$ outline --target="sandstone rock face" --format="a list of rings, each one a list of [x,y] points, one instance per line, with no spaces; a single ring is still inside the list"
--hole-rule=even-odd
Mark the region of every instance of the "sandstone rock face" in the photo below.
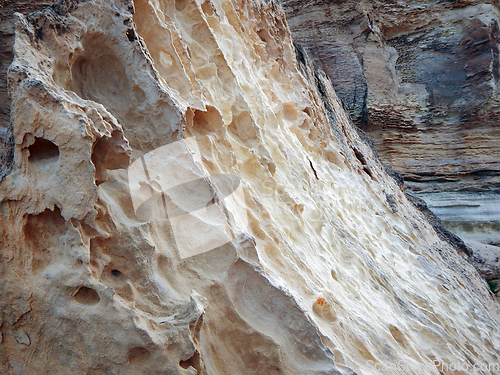
[[[425,207],[415,198],[405,196],[398,181],[389,176],[364,138],[350,122],[325,74],[314,68],[301,48],[294,49],[283,12],[273,3],[257,1],[88,0],[64,1],[27,17],[17,14],[14,59],[8,73],[14,157],[0,186],[1,302],[0,373],[10,374],[449,374],[459,366],[461,373],[498,374],[500,308],[480,275],[426,218]]]
[[[42,9],[55,1],[47,0],[4,0],[0,2],[0,179],[1,181],[7,172],[6,165],[10,165],[10,160],[12,156],[12,144],[10,124],[10,100],[8,96],[7,83],[7,70],[13,59],[13,53],[12,49],[14,40],[14,13],[18,12],[26,14]]]
[[[403,174],[409,187],[423,192],[447,192],[461,190],[498,193],[500,184],[499,101],[500,87],[499,32],[500,12],[496,1],[375,1],[332,1],[328,2],[283,0],[288,20],[295,40],[304,46],[331,79],[335,89],[352,118],[373,139],[382,160]],[[500,240],[499,220],[490,221],[486,211],[478,226],[494,226],[498,228],[484,241],[493,236],[496,242]],[[458,233],[471,238],[476,236],[474,230]],[[466,219],[460,226],[472,226]],[[482,205],[478,195],[476,204]],[[498,194],[492,195],[498,203]]]

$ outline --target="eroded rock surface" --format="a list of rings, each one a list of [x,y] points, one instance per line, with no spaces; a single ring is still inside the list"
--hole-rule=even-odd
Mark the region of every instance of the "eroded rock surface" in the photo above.
[[[468,373],[495,374],[494,365],[500,363],[499,307],[483,279],[458,250],[427,219],[424,207],[407,199],[397,178],[390,177],[365,139],[351,123],[324,73],[314,68],[300,48],[294,49],[283,11],[272,2],[163,0],[153,1],[92,0],[62,2],[27,17],[18,14],[14,61],[9,70],[14,163],[0,186],[1,300],[0,372],[8,374],[384,374],[447,374],[451,363]],[[201,225],[179,230],[193,230],[196,244],[212,241],[210,228],[226,231],[228,243],[190,257],[179,252],[179,232],[173,221],[138,215],[131,196],[130,164],[143,163],[145,179],[137,184],[163,200],[171,199],[180,210],[179,217],[197,209],[204,194],[192,187],[204,181],[210,192]],[[171,172],[187,188],[168,190],[159,160],[174,163]],[[149,158],[164,146],[176,144],[176,157]],[[234,187],[216,184],[209,176],[232,176],[238,179]],[[237,188],[243,194],[230,205],[224,198]]]
[[[500,184],[499,101],[500,86],[499,31],[500,14],[497,2],[491,1],[337,1],[305,1],[283,0],[288,20],[295,40],[305,48],[330,77],[335,89],[352,118],[373,139],[382,160],[404,175],[408,188],[424,192],[449,192],[453,191],[498,192]],[[485,211],[479,226],[489,225],[490,219]],[[474,230],[458,233],[471,238],[475,236]],[[494,241],[490,245],[500,240],[500,230],[493,232]],[[460,226],[472,225],[465,219]],[[494,225],[498,228],[500,222],[496,218]],[[477,204],[481,206],[481,198],[479,194]]]
[[[18,12],[26,15],[36,10],[40,10],[55,2],[55,0],[4,0],[0,2],[0,181],[4,178],[12,163],[12,157],[13,147],[11,135],[12,134],[10,122],[10,107],[11,103],[8,95],[7,82],[7,70],[14,58],[13,49],[15,25],[14,24],[14,13]]]

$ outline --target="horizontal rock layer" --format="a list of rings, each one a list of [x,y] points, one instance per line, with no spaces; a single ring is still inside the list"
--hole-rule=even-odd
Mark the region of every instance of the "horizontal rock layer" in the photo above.
[[[273,2],[247,1],[90,0],[64,1],[27,17],[17,15],[15,59],[9,70],[12,132],[14,152],[9,172],[0,184],[1,298],[0,372],[19,374],[388,374],[450,374],[449,365],[484,374],[500,362],[499,307],[483,279],[464,258],[466,247],[445,241],[453,238],[433,221],[422,202],[403,193],[397,174],[390,177],[361,132],[354,128],[323,71],[314,68],[301,48],[294,48],[282,10]]]

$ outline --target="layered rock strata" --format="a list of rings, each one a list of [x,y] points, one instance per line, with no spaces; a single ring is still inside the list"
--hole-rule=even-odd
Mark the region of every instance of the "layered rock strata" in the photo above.
[[[497,203],[500,183],[500,126],[499,82],[500,76],[499,45],[500,37],[499,26],[500,14],[497,2],[491,1],[354,1],[331,2],[283,0],[294,39],[304,47],[329,76],[337,93],[353,119],[373,139],[382,160],[403,174],[408,187],[423,193],[422,198],[427,199],[425,192],[442,192],[467,191],[488,193]],[[500,241],[499,218],[492,220],[485,210],[483,216],[474,228],[497,227],[483,236],[481,241],[491,244]],[[476,229],[458,232],[471,240],[477,237]],[[458,203],[454,217],[461,215],[467,209]],[[457,224],[464,227],[473,225],[467,219]],[[475,204],[482,207],[483,203],[479,193]],[[438,213],[443,207],[435,207]]]
[[[426,218],[425,207],[417,198],[406,197],[398,180],[390,177],[363,136],[354,128],[324,73],[314,68],[301,48],[294,49],[283,11],[273,2],[247,1],[90,0],[64,1],[27,17],[17,14],[15,59],[8,72],[14,157],[0,186],[1,300],[0,372],[8,374],[433,374],[452,374],[458,365],[463,373],[492,374],[500,361],[499,306],[481,276]]]

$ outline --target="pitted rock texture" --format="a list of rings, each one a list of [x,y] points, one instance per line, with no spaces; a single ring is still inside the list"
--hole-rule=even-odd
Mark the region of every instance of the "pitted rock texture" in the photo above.
[[[406,374],[451,374],[449,364],[491,375],[500,361],[499,306],[483,278],[426,218],[425,206],[406,197],[397,178],[390,177],[361,132],[354,128],[323,71],[314,68],[301,48],[294,48],[283,11],[275,3],[256,1],[87,0],[62,2],[27,17],[17,15],[14,61],[9,70],[14,164],[0,186],[1,300],[0,373],[11,374],[400,374],[402,365]],[[213,250],[189,257],[179,255],[174,227],[167,221],[142,219],[135,213],[129,186],[127,167],[151,152],[184,139],[195,139],[199,153],[183,151],[177,174],[237,176],[244,197],[235,211],[222,200],[209,202],[225,214],[232,240]],[[200,197],[178,194],[180,207]],[[201,230],[195,236],[197,243],[205,239]],[[211,186],[217,195],[224,195],[219,186]]]
[[[294,39],[302,45],[330,78],[337,93],[356,124],[366,131],[373,140],[381,159],[404,176],[408,187],[416,191],[444,193],[458,191],[498,193],[500,185],[500,110],[499,9],[496,1],[359,1],[306,1],[282,0]],[[480,220],[475,214],[475,225],[466,218],[457,224],[463,228],[456,233],[475,241],[481,227],[490,225],[491,218],[485,210]],[[491,246],[500,240],[499,221],[495,219],[494,226],[498,228],[483,239]],[[475,204],[482,206],[480,193]],[[452,224],[449,229],[454,230],[457,226]],[[446,215],[442,220],[448,222]]]

